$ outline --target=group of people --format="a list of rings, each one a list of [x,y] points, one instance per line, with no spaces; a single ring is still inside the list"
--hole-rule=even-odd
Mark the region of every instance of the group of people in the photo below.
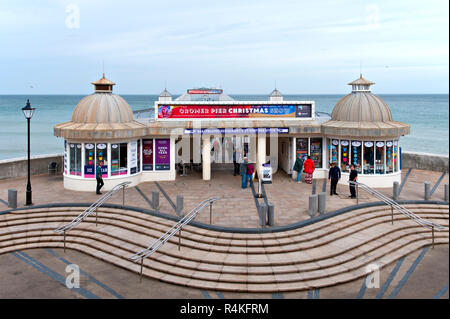
[[[294,165],[293,170],[297,172],[297,182],[301,184],[301,178],[302,170],[305,174],[305,182],[312,185],[312,178],[315,168],[314,162],[311,160],[310,156],[306,156],[305,160],[301,158],[300,154],[298,154]],[[338,182],[341,178],[341,171],[339,167],[333,161],[329,170],[328,179],[330,182],[330,195],[338,195],[336,191]],[[353,182],[357,182],[358,171],[356,170],[354,165],[351,165],[349,177],[349,181]],[[354,183],[350,183],[349,187],[350,189],[350,198],[356,198],[356,186]]]

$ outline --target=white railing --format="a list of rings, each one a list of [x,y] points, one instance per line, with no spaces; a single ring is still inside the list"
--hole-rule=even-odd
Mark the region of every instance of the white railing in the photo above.
[[[157,239],[147,248],[140,251],[130,257],[135,263],[139,261],[141,262],[140,269],[140,276],[142,280],[143,262],[144,258],[148,257],[154,253],[165,243],[177,233],[179,241],[178,244],[178,248],[180,251],[181,237],[181,233],[182,227],[189,223],[191,221],[205,208],[209,206],[212,207],[212,204],[220,198],[213,197],[202,201],[195,206],[192,210],[181,219],[165,233]],[[210,219],[211,217],[211,209],[210,211]]]
[[[434,231],[436,230],[440,231],[445,229],[445,227],[441,225],[428,221],[415,214],[403,206],[399,204],[385,195],[372,188],[365,184],[358,182],[348,181],[350,185],[354,185],[356,188],[356,195],[358,200],[359,194],[359,190],[363,190],[368,193],[376,197],[385,203],[391,206],[391,223],[393,224],[394,219],[393,214],[394,214],[394,210],[406,216],[418,224],[424,227],[432,230],[432,240],[434,246]]]
[[[130,181],[126,181],[119,184],[115,186],[109,191],[102,196],[95,202],[92,204],[85,210],[70,222],[67,224],[61,226],[53,231],[59,234],[64,233],[64,251],[65,249],[65,242],[66,232],[77,226],[79,224],[86,218],[91,215],[95,210],[96,214],[96,226],[97,224],[97,216],[98,218],[97,208],[109,199],[116,193],[121,189],[123,190],[122,204],[124,205],[125,197],[125,187],[132,183]]]

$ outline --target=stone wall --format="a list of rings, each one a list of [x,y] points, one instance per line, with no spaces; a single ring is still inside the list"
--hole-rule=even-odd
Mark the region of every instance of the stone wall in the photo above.
[[[26,176],[28,171],[27,164],[27,156],[22,158],[17,158],[5,160],[0,160],[0,180],[3,179],[14,178]],[[48,155],[44,155],[32,156],[30,166],[31,171],[31,175],[37,175],[41,174],[48,173],[48,167],[49,163],[54,162],[58,163],[58,173],[61,173],[63,168],[63,154],[50,154]]]
[[[437,155],[435,154],[421,153],[402,151],[402,169],[409,168],[413,168],[427,170],[443,172],[449,172],[449,156]]]

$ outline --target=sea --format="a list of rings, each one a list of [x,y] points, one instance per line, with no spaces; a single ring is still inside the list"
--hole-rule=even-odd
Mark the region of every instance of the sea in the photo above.
[[[57,124],[70,121],[74,108],[85,95],[0,95],[0,160],[22,157],[27,156],[27,124],[21,109],[29,98],[32,107],[36,108],[31,123],[31,155],[37,155],[63,153],[63,139],[55,137],[53,133],[53,127]],[[445,155],[449,156],[449,94],[397,94],[388,95],[378,94],[389,106],[392,112],[394,120],[410,124],[410,134],[400,138],[400,145],[404,151],[409,151]],[[284,100],[292,100],[315,101],[316,112],[325,112],[331,114],[333,107],[344,95],[284,95]],[[153,108],[154,102],[158,99],[158,95],[121,95],[129,104],[134,111]],[[236,100],[269,100],[267,95],[229,95]],[[178,95],[173,95],[174,99]]]

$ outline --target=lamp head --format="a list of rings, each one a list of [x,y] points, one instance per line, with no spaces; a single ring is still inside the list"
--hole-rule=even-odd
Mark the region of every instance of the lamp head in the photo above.
[[[30,103],[29,100],[28,98],[26,106],[22,108],[22,110],[26,119],[31,119],[33,115],[35,108],[32,108]]]

